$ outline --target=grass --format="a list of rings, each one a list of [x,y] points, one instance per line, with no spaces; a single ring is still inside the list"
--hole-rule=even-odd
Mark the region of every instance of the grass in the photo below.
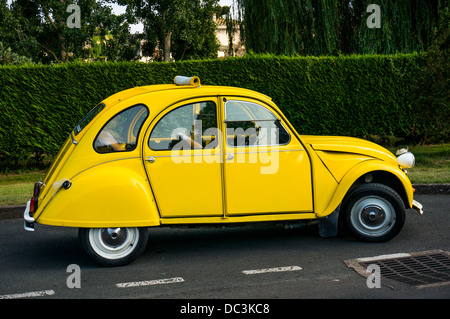
[[[25,205],[32,195],[34,186],[34,184],[45,177],[45,171],[34,171],[32,172],[13,174],[0,175],[0,206]]]
[[[416,161],[416,166],[408,171],[408,176],[413,184],[430,183],[450,183],[450,144],[441,144],[443,145],[419,146],[410,147],[409,150],[415,155]],[[32,195],[34,183],[45,177],[45,171],[31,171],[33,172],[0,175],[0,206],[20,205],[24,205]],[[395,155],[396,149],[390,149]]]
[[[413,184],[430,183],[450,183],[450,144],[443,144],[441,145],[419,146],[410,147],[409,150],[415,155],[416,163],[414,168],[408,170],[408,176]],[[396,150],[390,149],[395,154]]]

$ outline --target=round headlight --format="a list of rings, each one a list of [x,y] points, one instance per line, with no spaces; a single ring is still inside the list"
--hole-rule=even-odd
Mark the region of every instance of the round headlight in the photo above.
[[[401,167],[405,169],[409,169],[414,167],[415,163],[415,159],[414,155],[410,152],[406,152],[397,157],[397,162],[399,165]]]

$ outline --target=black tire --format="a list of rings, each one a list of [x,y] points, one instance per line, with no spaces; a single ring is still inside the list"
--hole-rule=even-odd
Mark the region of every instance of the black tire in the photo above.
[[[352,190],[344,200],[342,210],[346,226],[353,236],[360,240],[370,242],[383,242],[388,241],[395,237],[403,228],[405,221],[405,207],[403,201],[396,191],[386,185],[374,183],[370,183],[361,185]]]
[[[99,265],[109,267],[122,266],[130,263],[136,259],[145,250],[148,239],[148,229],[133,227],[128,228],[79,228],[78,234],[80,245],[89,258]]]

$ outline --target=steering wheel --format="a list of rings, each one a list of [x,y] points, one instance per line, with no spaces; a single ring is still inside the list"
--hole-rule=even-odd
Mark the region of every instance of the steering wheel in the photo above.
[[[185,134],[181,132],[180,131],[177,135],[178,138],[186,142],[191,148],[192,149],[201,149],[203,148],[201,144],[195,141],[191,138]]]

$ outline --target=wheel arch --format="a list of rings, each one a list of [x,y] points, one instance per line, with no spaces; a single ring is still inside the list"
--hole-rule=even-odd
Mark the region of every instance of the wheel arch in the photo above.
[[[397,192],[401,198],[406,208],[412,208],[413,193],[413,189],[410,181],[406,174],[397,167],[385,162],[377,160],[369,160],[361,163],[355,166],[345,174],[338,186],[333,196],[326,209],[322,212],[317,212],[317,217],[323,217],[332,213],[345,199],[348,194],[357,186],[369,182],[383,184],[391,188]]]
[[[356,187],[363,184],[372,183],[376,183],[385,185],[393,189],[401,198],[406,208],[410,207],[408,196],[404,185],[398,177],[391,172],[382,170],[375,171],[371,171],[364,174],[357,179],[351,186],[343,200],[344,202],[347,195]]]

